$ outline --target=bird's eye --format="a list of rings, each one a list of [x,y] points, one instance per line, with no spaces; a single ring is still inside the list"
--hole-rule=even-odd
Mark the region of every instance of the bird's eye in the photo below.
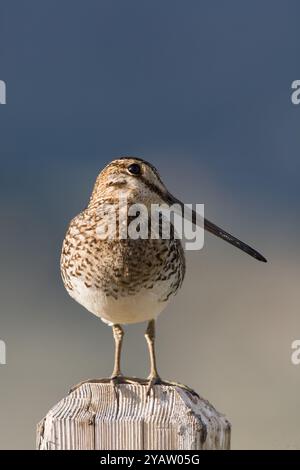
[[[128,166],[128,172],[133,175],[140,175],[141,173],[141,168],[139,164],[135,163],[134,163]]]

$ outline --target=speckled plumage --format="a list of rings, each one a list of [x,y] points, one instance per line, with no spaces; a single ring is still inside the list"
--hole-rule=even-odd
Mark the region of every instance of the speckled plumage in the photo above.
[[[148,324],[145,336],[148,345],[151,364],[147,392],[149,393],[155,383],[169,383],[161,380],[157,370],[155,351],[155,320],[182,284],[185,271],[185,262],[183,249],[180,241],[174,235],[167,239],[160,236],[160,223],[159,219],[152,227],[152,220],[149,228],[149,215],[154,204],[172,206],[177,203],[182,210],[185,205],[168,192],[155,168],[143,160],[132,157],[113,160],[98,176],[87,208],[71,221],[64,240],[61,257],[61,271],[63,280],[68,293],[88,310],[112,326],[115,343],[115,358],[114,367],[110,380],[114,386],[121,381],[128,380],[121,373],[120,360],[124,332],[121,324],[142,322],[148,320]],[[156,234],[155,238],[124,238],[115,235],[136,221],[138,216],[131,213],[127,220],[127,209],[138,203],[147,208],[146,214],[141,208],[139,216],[141,229],[147,227]],[[266,262],[265,258],[255,250],[205,218],[203,227],[208,231],[258,260]],[[106,233],[107,223],[115,220],[112,208],[117,207],[118,219],[115,223],[116,232],[113,238],[100,236]],[[119,201],[125,196],[128,204],[124,206]],[[192,220],[197,221],[196,212],[192,211]]]
[[[135,158],[113,160],[98,176],[87,208],[72,220],[67,231],[63,244],[61,259],[61,272],[65,287],[71,296],[91,312],[100,317],[106,322],[113,324],[120,323],[132,323],[154,319],[162,311],[181,285],[184,277],[185,268],[184,253],[180,241],[174,238],[166,239],[102,239],[98,236],[99,227],[107,222],[111,216],[106,204],[117,204],[121,193],[126,195],[128,204],[142,203],[149,208],[152,203],[163,204],[168,191],[163,184],[156,169],[148,163]],[[128,165],[137,162],[142,167],[142,174],[138,177],[128,174]]]

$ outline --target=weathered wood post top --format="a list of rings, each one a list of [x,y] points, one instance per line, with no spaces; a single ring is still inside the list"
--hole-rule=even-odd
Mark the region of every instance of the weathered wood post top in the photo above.
[[[38,425],[37,430],[37,449],[66,450],[70,449],[87,450],[173,450],[230,449],[230,424],[224,415],[220,414],[210,403],[197,395],[179,387],[175,386],[156,385],[150,396],[146,396],[146,386],[138,383],[119,385],[117,396],[110,384],[88,382],[81,385],[53,407]]]

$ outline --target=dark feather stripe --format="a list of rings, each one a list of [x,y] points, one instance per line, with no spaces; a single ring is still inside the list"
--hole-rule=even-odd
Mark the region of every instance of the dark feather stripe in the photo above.
[[[151,191],[155,193],[160,196],[161,199],[164,200],[166,199],[166,195],[159,187],[154,184],[150,182],[144,177],[142,175],[138,177],[150,190]]]

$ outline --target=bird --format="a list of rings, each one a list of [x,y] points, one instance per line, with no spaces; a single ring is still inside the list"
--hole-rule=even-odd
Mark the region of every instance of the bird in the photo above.
[[[137,204],[150,211],[153,205],[164,205],[170,207],[174,204],[184,209],[184,204],[169,192],[158,171],[152,164],[141,158],[133,156],[125,156],[113,160],[98,174],[87,207],[70,221],[63,243],[60,262],[62,280],[69,295],[76,301],[112,328],[115,345],[114,366],[110,377],[96,381],[110,382],[114,387],[136,379],[123,376],[121,369],[121,355],[125,325],[143,322],[148,322],[145,334],[150,360],[150,371],[146,382],[148,395],[156,384],[173,384],[173,382],[163,381],[158,372],[155,350],[155,327],[157,318],[181,287],[184,279],[186,267],[184,250],[182,242],[176,235],[172,223],[169,237],[164,238],[161,234],[161,217],[154,231],[156,235],[152,237],[128,237],[112,236],[106,227],[113,227],[120,236],[120,229],[128,229],[130,223],[136,220],[134,216],[123,217],[129,206]],[[258,260],[264,262],[268,261],[260,253],[208,220],[204,218],[204,229]],[[149,227],[149,211],[143,218],[139,210],[140,224]],[[192,222],[197,221],[196,214],[192,209]],[[128,202],[126,206],[119,205],[122,198]],[[111,209],[116,207],[116,213]]]

